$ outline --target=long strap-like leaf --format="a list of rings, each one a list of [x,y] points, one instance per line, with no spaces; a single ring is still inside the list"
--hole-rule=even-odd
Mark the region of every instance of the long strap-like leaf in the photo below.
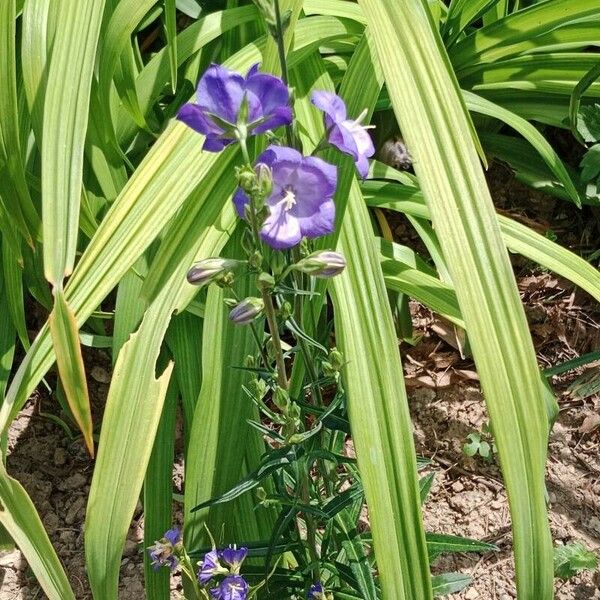
[[[467,114],[441,42],[430,19],[426,3],[419,0],[359,0],[369,22],[396,116],[415,161],[415,168],[447,261],[469,336],[493,426],[509,497],[513,526],[518,592],[522,600],[545,600],[552,597],[552,548],[544,496],[544,471],[548,430],[544,402],[531,338],[493,206],[471,136]]]

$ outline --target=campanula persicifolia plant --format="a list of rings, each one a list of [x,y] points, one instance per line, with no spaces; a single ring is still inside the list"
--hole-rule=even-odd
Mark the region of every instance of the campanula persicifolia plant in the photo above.
[[[335,231],[338,167],[316,154],[330,147],[352,156],[360,177],[367,176],[369,158],[374,154],[373,144],[361,117],[350,119],[342,98],[328,91],[315,90],[311,102],[323,112],[326,134],[311,155],[305,155],[295,143],[291,93],[287,83],[285,53],[281,51],[283,78],[261,72],[258,64],[242,75],[219,65],[211,65],[199,80],[195,101],[181,107],[176,118],[204,136],[203,148],[214,153],[236,143],[244,161],[234,170],[238,186],[232,199],[244,231],[242,239],[243,255],[234,258],[206,257],[189,268],[188,282],[200,286],[217,285],[223,289],[232,324],[251,327],[257,354],[248,356],[243,367],[253,375],[247,390],[250,400],[259,408],[260,419],[250,424],[264,433],[269,447],[264,459],[278,466],[251,479],[258,507],[275,507],[281,514],[268,549],[264,574],[247,576],[240,570],[249,550],[245,547],[207,550],[185,549],[182,543],[166,548],[171,561],[155,559],[158,566],[180,567],[187,579],[191,579],[188,552],[201,558],[193,582],[187,587],[198,596],[220,600],[243,600],[254,597],[264,585],[265,598],[283,588],[287,597],[329,600],[333,597],[330,587],[344,587],[334,563],[344,548],[332,535],[335,521],[350,518],[349,507],[362,499],[357,472],[343,468],[343,434],[327,427],[327,417],[335,411],[343,411],[343,392],[338,374],[345,361],[338,351],[315,339],[316,331],[304,325],[307,312],[319,312],[324,302],[325,285],[316,282],[340,275],[346,267],[345,257],[333,248],[315,247],[315,241]],[[284,583],[269,575],[271,556],[292,551],[296,563],[295,576]],[[310,382],[307,389],[291,387],[292,367],[298,359]],[[249,278],[255,282],[256,293],[238,298],[234,284],[238,278]],[[252,158],[248,141],[251,136],[267,136],[267,148]],[[354,482],[353,495],[348,493],[348,501],[332,508],[329,503]],[[228,494],[232,498],[248,490],[247,479]],[[163,547],[159,541],[150,556],[162,556]],[[281,22],[276,19],[269,30],[281,34]]]

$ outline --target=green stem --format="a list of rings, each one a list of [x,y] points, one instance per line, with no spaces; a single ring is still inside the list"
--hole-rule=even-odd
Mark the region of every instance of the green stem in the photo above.
[[[255,322],[251,322],[250,325],[251,331],[261,356],[263,362],[266,369],[269,369],[269,359],[264,347],[264,343],[261,339],[258,329]],[[238,302],[240,302],[240,298],[233,288],[230,288],[230,292],[233,298]]]
[[[282,79],[287,86],[289,81],[285,50],[284,35],[281,18],[281,14],[279,4],[279,0],[274,0],[275,16],[276,20],[277,34],[276,39],[279,57],[282,73]]]
[[[275,358],[277,367],[277,377],[279,386],[283,389],[287,391],[289,387],[285,368],[285,364],[276,317],[275,309],[271,295],[267,290],[262,290],[262,297],[265,308],[265,313],[270,332],[275,354]]]
[[[289,83],[289,76],[286,57],[284,34],[282,25],[280,8],[279,5],[279,0],[274,0],[274,4],[277,32],[276,41],[282,74],[282,79],[287,86]],[[292,129],[290,125],[285,125],[285,131],[286,143],[290,146],[294,146],[294,138]]]
[[[191,588],[194,592],[196,599],[197,600],[205,599],[209,598],[206,592],[200,588],[198,580],[195,573],[188,555],[184,551],[184,556],[182,556],[180,560],[180,564],[182,571],[189,581]]]

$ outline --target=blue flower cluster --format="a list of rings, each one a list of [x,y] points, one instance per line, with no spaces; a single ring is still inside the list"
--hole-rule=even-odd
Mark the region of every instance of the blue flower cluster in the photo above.
[[[282,80],[272,75],[258,72],[258,65],[253,66],[245,76],[213,63],[203,75],[198,84],[196,103],[186,103],[178,112],[177,118],[205,136],[204,150],[216,152],[237,140],[244,144],[248,136],[264,133],[278,127],[291,124],[293,119],[288,88]],[[271,145],[258,157],[256,167],[266,168],[272,175],[272,188],[265,201],[268,211],[260,231],[263,241],[275,249],[284,250],[297,245],[303,237],[314,238],[332,233],[335,221],[335,206],[333,200],[337,183],[337,168],[315,156],[305,157],[293,148]],[[312,96],[312,103],[323,112],[329,143],[353,157],[359,174],[364,178],[368,171],[368,158],[374,154],[374,147],[366,128],[357,120],[348,119],[344,102],[339,96],[327,91],[315,91]],[[250,199],[240,187],[233,198],[240,217],[245,218]]]

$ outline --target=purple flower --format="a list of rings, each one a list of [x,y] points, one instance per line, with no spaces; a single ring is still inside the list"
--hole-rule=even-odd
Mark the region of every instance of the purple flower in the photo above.
[[[234,546],[230,546],[221,552],[221,559],[230,567],[230,571],[235,574],[239,573],[240,568],[248,553],[248,549],[244,547],[238,549]]]
[[[223,580],[218,587],[210,589],[210,592],[214,600],[246,600],[249,589],[248,583],[240,575],[230,575]]]
[[[153,568],[157,570],[161,567],[166,566],[173,570],[177,567],[179,561],[177,557],[174,553],[177,545],[181,542],[181,534],[180,530],[176,528],[172,528],[166,532],[161,540],[156,541],[153,546],[149,546],[148,550]]]
[[[219,562],[219,555],[217,550],[213,549],[204,556],[203,562],[198,573],[198,579],[201,584],[205,585],[215,576],[224,572],[223,568]]]
[[[314,105],[325,113],[325,124],[329,134],[329,142],[343,152],[351,155],[354,159],[357,170],[363,179],[367,176],[369,165],[368,158],[372,156],[375,152],[374,146],[370,136],[361,122],[366,115],[366,110],[356,120],[348,119],[345,103],[337,94],[322,90],[313,92],[311,100]]]
[[[235,140],[235,130],[240,126],[247,132],[258,134],[292,122],[292,113],[289,103],[289,90],[282,80],[272,75],[258,72],[258,63],[252,66],[245,78],[240,74],[219,65],[212,64],[201,77],[197,89],[197,103],[186,103],[180,109],[176,117],[196,131],[206,136],[203,149],[216,153]],[[247,114],[246,123],[239,123],[240,111],[245,97],[247,102]]]
[[[335,209],[333,198],[336,189],[337,177],[336,167],[316,157],[304,157],[297,151],[288,147],[271,146],[257,158],[257,163],[264,163],[271,168],[273,181],[271,195],[265,200],[270,212],[262,226],[261,236],[265,242],[275,249],[288,249],[298,244],[303,236],[314,238],[331,233],[334,229]],[[243,190],[238,189],[233,199],[239,215],[244,219],[245,207],[250,201]]]
[[[322,600],[325,598],[325,594],[323,586],[319,581],[311,586],[307,594],[307,600]]]

